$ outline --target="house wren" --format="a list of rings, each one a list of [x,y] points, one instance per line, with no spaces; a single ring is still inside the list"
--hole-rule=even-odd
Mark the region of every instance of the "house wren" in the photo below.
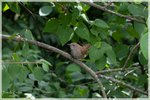
[[[71,52],[72,57],[76,59],[83,59],[85,57],[90,46],[90,44],[88,44],[81,46],[79,44],[75,43],[70,43],[72,44],[67,44],[70,46]]]

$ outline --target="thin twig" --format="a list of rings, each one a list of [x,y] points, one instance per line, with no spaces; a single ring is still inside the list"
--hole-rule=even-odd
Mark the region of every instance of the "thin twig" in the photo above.
[[[103,85],[100,80],[96,74],[92,69],[82,62],[76,59],[72,58],[70,54],[59,49],[44,43],[37,41],[33,40],[29,40],[25,38],[19,37],[21,36],[17,36],[12,39],[13,40],[20,42],[26,42],[37,46],[45,49],[51,51],[55,52],[70,60],[71,61],[72,61],[78,65],[91,75],[96,82],[97,80],[97,82],[99,85],[100,89],[102,92],[102,96],[105,98],[107,98],[106,92],[105,91]],[[2,39],[8,39],[12,36],[9,35],[2,35]]]
[[[143,94],[148,95],[148,93],[144,91],[143,91],[140,89],[134,87],[130,85],[125,83],[125,82],[120,81],[111,77],[110,77],[103,75],[99,74],[98,76],[99,78],[103,78],[107,80],[111,80],[111,81],[125,86],[132,90]]]
[[[29,13],[33,19],[38,31],[42,41],[43,39],[44,41],[44,38],[42,34],[41,33],[40,29],[39,24],[36,19],[36,15],[35,17],[36,14],[35,14],[29,9],[21,2],[19,4],[26,10],[28,11],[26,12],[30,12]]]
[[[133,68],[135,69],[141,68],[139,67],[139,63],[135,63],[129,66],[128,68],[124,69],[123,68],[116,68],[116,69],[107,69],[107,70],[101,70],[101,71],[98,71],[96,73],[98,75],[98,74],[105,74],[105,73],[110,73],[110,72],[117,72],[117,71],[128,71],[128,70],[133,70]],[[134,67],[131,66],[134,66]],[[132,67],[132,68],[131,67]]]
[[[87,2],[83,2],[85,3],[96,8],[104,11],[118,16],[124,18],[135,21],[140,23],[144,23],[144,24],[146,23],[142,20],[137,19],[131,16],[125,15],[124,15],[120,13],[115,12],[104,7],[96,4],[95,3]]]
[[[99,74],[103,74],[113,72],[123,71],[127,70],[125,71],[129,70],[133,70],[133,68],[124,69],[122,68],[116,68],[118,69],[114,69],[104,70],[96,72],[97,76]]]
[[[106,8],[112,4],[114,2],[109,2],[103,7]]]
[[[43,63],[38,61],[36,62],[16,62],[12,61],[14,62],[9,61],[11,62],[6,61],[8,62],[3,62],[1,63],[8,64],[41,64]]]
[[[97,76],[99,74],[109,73],[112,72],[121,71],[125,69],[119,68],[115,69],[111,69],[99,71],[96,72]]]
[[[140,44],[140,42],[138,42],[132,49],[129,54],[125,62],[123,67],[121,68],[125,69],[128,63],[128,62],[130,59],[134,51],[134,50],[138,48]]]
[[[35,15],[31,12],[33,11],[31,11],[25,6],[24,6],[22,2],[19,2],[19,4],[29,12],[32,16],[33,18],[34,16]]]
[[[38,88],[34,88],[34,90],[42,92],[44,94],[49,94],[50,95],[55,93],[57,91],[52,92],[48,92]]]

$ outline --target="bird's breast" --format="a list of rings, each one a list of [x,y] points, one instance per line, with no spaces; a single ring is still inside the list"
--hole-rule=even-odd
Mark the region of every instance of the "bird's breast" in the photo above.
[[[81,59],[85,56],[81,53],[81,50],[77,49],[73,49],[72,51],[71,49],[71,55],[74,57],[72,58]]]

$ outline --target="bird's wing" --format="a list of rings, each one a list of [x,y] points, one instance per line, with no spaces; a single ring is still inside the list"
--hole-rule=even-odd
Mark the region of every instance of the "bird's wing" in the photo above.
[[[83,46],[81,50],[81,52],[84,56],[86,54],[90,46],[90,44],[87,44]]]

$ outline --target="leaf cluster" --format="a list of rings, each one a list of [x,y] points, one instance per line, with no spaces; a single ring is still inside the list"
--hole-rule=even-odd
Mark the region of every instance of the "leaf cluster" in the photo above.
[[[126,61],[130,52],[139,41],[141,46],[133,52],[133,56],[130,57],[128,62],[126,68],[132,68],[133,66],[133,70],[108,73],[105,74],[127,83],[143,90],[147,92],[148,84],[147,76],[148,70],[147,66],[148,62],[148,26],[147,28],[148,8],[143,2],[139,3],[129,2],[114,2],[113,5],[107,7],[108,9],[143,20],[146,24],[141,23],[116,16],[107,12],[101,11],[84,3],[68,2],[55,2],[51,3],[47,2],[43,3],[19,2],[2,2],[2,33],[11,35],[12,37],[7,41],[3,41],[2,48],[2,58],[3,62],[2,77],[2,94],[3,98],[26,97],[24,93],[29,93],[38,98],[50,97],[61,98],[61,97],[68,98],[98,98],[103,97],[99,94],[98,85],[95,81],[93,81],[91,76],[78,66],[57,54],[49,52],[30,44],[26,43],[27,42],[21,43],[12,41],[12,38],[19,35],[30,40],[38,40],[56,47],[69,53],[70,50],[67,44],[72,42],[76,42],[80,44],[84,44],[89,43],[91,46],[88,52],[89,56],[86,57],[84,61],[90,68],[96,72],[109,69],[122,68]],[[104,79],[101,80],[106,90],[108,97],[125,98],[147,97],[147,96],[133,91],[124,86],[112,82]],[[97,4],[104,6],[103,2]]]

